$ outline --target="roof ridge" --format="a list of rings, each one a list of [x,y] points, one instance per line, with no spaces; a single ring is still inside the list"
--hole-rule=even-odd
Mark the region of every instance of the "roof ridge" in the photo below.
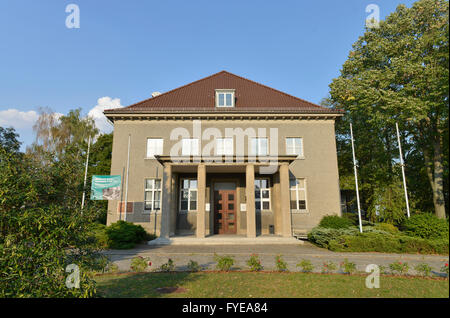
[[[222,73],[229,73],[224,70],[221,71],[208,76],[195,81],[189,83],[170,90],[154,97],[151,97],[136,103],[130,105],[123,108],[128,108],[136,106],[150,100],[154,100],[161,96],[163,96],[183,88],[188,87],[192,85],[200,82],[218,75]]]
[[[300,98],[287,93],[282,91],[263,84],[249,79],[235,74],[229,72],[224,70],[221,73],[223,72],[234,76],[239,78],[253,83],[260,86],[282,94],[288,97],[293,98],[298,100],[309,104],[315,107],[323,108],[327,109],[326,107],[322,106],[316,104]]]

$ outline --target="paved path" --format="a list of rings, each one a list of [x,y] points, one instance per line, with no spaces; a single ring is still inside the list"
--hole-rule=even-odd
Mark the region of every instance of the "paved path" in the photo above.
[[[114,263],[118,265],[120,270],[129,270],[132,257],[138,256],[148,257],[152,263],[151,269],[156,269],[170,258],[174,261],[177,270],[187,270],[186,264],[191,260],[197,261],[204,269],[213,270],[215,266],[214,254],[223,255],[232,255],[235,260],[235,269],[248,269],[246,262],[252,253],[258,254],[265,270],[275,270],[275,256],[281,254],[283,259],[287,262],[289,271],[300,271],[295,265],[303,259],[309,259],[313,264],[316,272],[320,272],[323,262],[332,261],[337,265],[345,259],[355,263],[359,271],[364,271],[368,264],[384,265],[388,269],[388,265],[396,261],[408,262],[410,269],[410,273],[415,275],[414,266],[420,263],[426,263],[430,265],[435,273],[439,273],[443,264],[449,260],[448,256],[432,255],[404,254],[370,253],[339,253],[319,248],[305,241],[305,244],[293,245],[241,245],[233,246],[229,245],[217,246],[198,245],[184,246],[179,245],[159,246],[140,245],[136,248],[129,250],[109,250],[104,252]]]

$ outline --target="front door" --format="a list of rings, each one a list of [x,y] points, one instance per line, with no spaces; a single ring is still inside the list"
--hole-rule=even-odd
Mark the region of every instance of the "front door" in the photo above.
[[[218,190],[214,192],[214,207],[215,211],[214,216],[214,232],[218,234],[236,234],[236,204],[235,206],[236,198],[236,190]]]

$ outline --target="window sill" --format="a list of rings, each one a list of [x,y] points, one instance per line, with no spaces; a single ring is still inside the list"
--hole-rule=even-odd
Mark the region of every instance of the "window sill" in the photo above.
[[[303,210],[295,210],[291,209],[291,213],[296,214],[309,214],[309,211],[307,209]]]
[[[148,215],[153,214],[161,214],[161,211],[159,210],[145,210],[141,213],[144,214]]]

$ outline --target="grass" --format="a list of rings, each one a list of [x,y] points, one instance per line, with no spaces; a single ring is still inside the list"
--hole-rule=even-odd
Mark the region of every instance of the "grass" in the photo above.
[[[365,287],[366,275],[355,275],[300,273],[250,272],[200,272],[196,273],[180,272],[172,273],[141,273],[107,274],[96,277],[100,294],[104,297],[114,297],[153,298],[157,297],[206,298],[250,298],[254,297],[269,298],[325,298],[329,297],[350,298],[368,298],[372,297],[387,298],[434,298],[449,297],[449,285],[447,280],[413,277],[402,277],[380,276],[380,289],[369,289]],[[184,288],[186,292],[162,294],[155,290],[163,287],[179,287]]]

